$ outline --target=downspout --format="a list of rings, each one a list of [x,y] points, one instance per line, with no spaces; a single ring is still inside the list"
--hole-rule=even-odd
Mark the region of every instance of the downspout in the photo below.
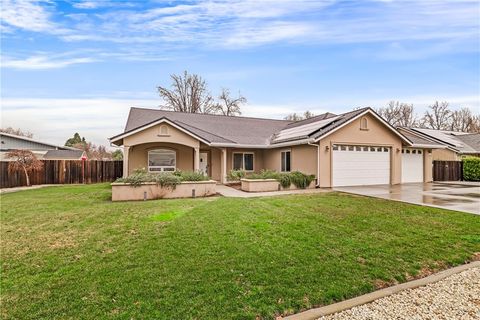
[[[318,143],[319,144],[311,143],[310,140],[307,144],[311,146],[315,146],[317,149],[317,176],[316,187],[319,188],[320,186],[320,150],[320,144]]]

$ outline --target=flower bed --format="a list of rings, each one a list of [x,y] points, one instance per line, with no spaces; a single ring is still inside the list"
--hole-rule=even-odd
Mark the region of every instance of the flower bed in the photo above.
[[[176,198],[199,197],[210,196],[216,194],[216,181],[210,179],[206,176],[197,172],[186,172],[178,171],[171,173],[149,173],[144,169],[136,169],[131,176],[124,178],[120,178],[111,184],[112,188],[112,201],[141,200],[147,200],[163,198]]]
[[[145,182],[135,186],[129,183],[116,182],[112,183],[112,201],[144,200],[148,200],[164,198],[177,198],[200,197],[212,196],[216,194],[216,181],[212,180],[205,181],[189,181],[181,182],[173,188],[171,187],[161,186],[155,182]]]
[[[241,190],[249,192],[263,192],[270,191],[291,190],[311,188],[315,188],[315,177],[312,175],[306,175],[298,171],[289,173],[278,173],[274,171],[265,170],[257,174],[252,174],[245,178],[240,179],[241,183]]]

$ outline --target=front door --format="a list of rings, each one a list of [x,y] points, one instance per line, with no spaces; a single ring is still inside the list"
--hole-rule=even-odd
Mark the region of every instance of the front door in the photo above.
[[[200,152],[200,158],[199,169],[204,175],[208,175],[208,153],[206,152]]]

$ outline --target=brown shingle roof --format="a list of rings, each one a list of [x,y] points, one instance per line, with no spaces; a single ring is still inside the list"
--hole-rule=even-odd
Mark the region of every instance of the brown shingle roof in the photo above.
[[[210,142],[225,143],[231,143],[257,145],[268,145],[270,136],[288,125],[292,121],[255,118],[243,117],[233,117],[217,115],[199,114],[176,112],[160,110],[137,108],[132,108],[130,112],[125,131],[125,133],[163,118],[167,119]]]
[[[44,154],[43,159],[48,160],[80,160],[84,152],[85,151],[79,150],[49,150]]]
[[[273,146],[278,143],[296,141],[304,139],[317,139],[332,130],[344,124],[350,120],[371,109],[364,108],[341,114],[337,116],[331,113],[326,113],[312,118],[294,122],[286,120],[280,120],[245,117],[234,117],[218,115],[186,113],[153,109],[131,108],[124,133],[110,138],[111,141],[119,141],[123,135],[165,119],[209,143],[246,145],[251,146]]]

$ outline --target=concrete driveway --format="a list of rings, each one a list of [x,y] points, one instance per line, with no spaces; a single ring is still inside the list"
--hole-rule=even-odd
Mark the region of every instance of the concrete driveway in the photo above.
[[[337,187],[333,190],[356,194],[381,198],[428,206],[438,207],[451,210],[463,211],[480,215],[480,184],[468,183],[462,184],[448,183],[413,183],[409,184],[365,186],[345,187]]]

